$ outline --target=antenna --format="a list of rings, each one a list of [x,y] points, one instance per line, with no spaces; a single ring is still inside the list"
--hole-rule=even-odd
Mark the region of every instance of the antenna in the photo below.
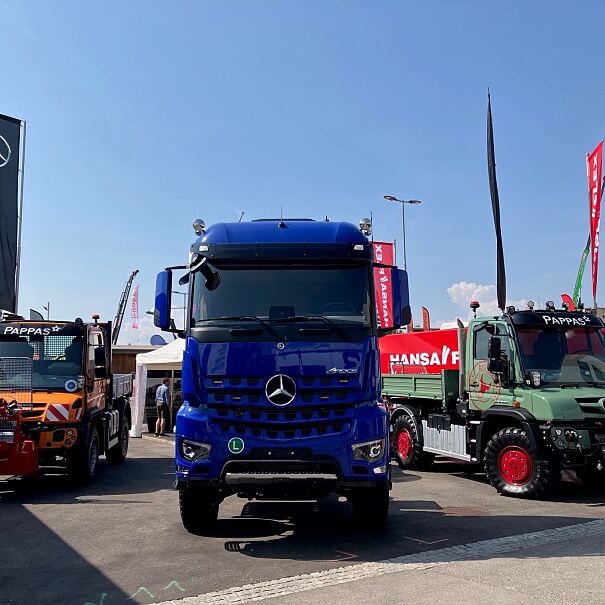
[[[280,204],[280,222],[278,223],[278,227],[281,228],[285,228],[286,226],[283,220],[283,204]]]
[[[239,218],[238,222],[242,222],[243,217],[244,215],[244,211],[242,211]]]
[[[370,214],[370,221],[373,227],[373,213],[371,209]],[[371,237],[371,241],[374,242],[374,239],[373,230],[372,228]]]

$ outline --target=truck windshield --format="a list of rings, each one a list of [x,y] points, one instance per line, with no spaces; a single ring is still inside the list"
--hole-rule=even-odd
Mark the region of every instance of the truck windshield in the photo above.
[[[83,348],[83,336],[57,335],[29,336],[0,335],[0,385],[3,390],[10,389],[12,384],[16,387],[30,384],[28,359],[31,361],[31,385],[33,389],[56,390],[65,390],[65,382],[76,380],[78,375],[82,374]]]
[[[205,279],[199,272],[195,276],[192,301],[192,327],[212,324],[237,320],[249,321],[251,329],[261,330],[268,325],[273,331],[284,334],[284,330],[297,333],[314,330],[318,332],[341,334],[343,329],[370,328],[373,322],[369,283],[370,273],[367,265],[351,265],[333,266],[311,265],[233,266],[216,264],[215,268],[220,274],[220,285],[211,292],[204,285]]]
[[[589,383],[605,383],[605,343],[603,335],[599,329],[576,328],[556,330],[549,329],[517,328],[517,336],[524,372],[539,371],[543,382],[548,383],[574,385],[585,385]]]

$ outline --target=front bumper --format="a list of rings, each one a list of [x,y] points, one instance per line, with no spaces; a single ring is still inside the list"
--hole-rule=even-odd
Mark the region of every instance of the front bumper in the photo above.
[[[339,492],[358,487],[372,487],[389,483],[388,425],[386,412],[377,406],[366,405],[357,407],[355,420],[347,433],[322,437],[316,436],[304,439],[269,439],[253,436],[244,431],[238,434],[216,434],[202,409],[184,405],[177,416],[176,463],[176,486],[181,487],[193,484],[220,487],[227,493],[280,491],[285,492],[302,491]],[[384,440],[382,455],[378,459],[370,461],[353,459],[352,444],[375,440]],[[183,457],[180,446],[182,438],[210,445],[212,450],[206,459],[190,462]],[[233,447],[233,439],[239,440],[237,449]]]
[[[540,427],[544,443],[557,455],[564,467],[584,466],[601,462],[605,462],[605,427],[599,420],[597,425],[589,420],[582,422],[550,423]]]

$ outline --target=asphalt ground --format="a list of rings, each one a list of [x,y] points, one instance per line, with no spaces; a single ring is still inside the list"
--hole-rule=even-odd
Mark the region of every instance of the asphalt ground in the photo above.
[[[550,603],[563,601],[555,597],[573,593],[574,602],[605,602],[605,579],[601,579],[605,541],[602,533],[591,539],[589,521],[605,519],[605,491],[588,491],[569,477],[550,501],[517,500],[498,496],[481,473],[471,474],[472,467],[439,461],[431,472],[402,472],[394,467],[389,526],[382,532],[361,531],[353,525],[350,504],[334,498],[318,502],[250,502],[230,496],[222,505],[214,534],[202,537],[190,535],[181,526],[176,493],[173,489],[173,444],[169,441],[132,439],[128,460],[117,468],[101,460],[96,481],[88,487],[76,488],[63,477],[51,476],[29,483],[14,481],[0,483],[0,520],[3,529],[0,553],[0,604],[120,605],[157,603],[295,576],[321,572],[332,578],[332,570],[344,568],[354,574],[383,561],[437,561],[440,567],[405,567],[405,571],[383,575],[379,564],[366,580],[326,587],[293,589],[268,603],[333,602],[335,597],[354,602],[447,602],[433,591],[440,585],[442,598],[457,602],[455,587],[464,585],[476,602],[516,602],[520,598],[541,602],[538,596],[540,574],[549,566]],[[551,544],[534,543],[532,536],[548,536],[548,530],[578,526],[581,532]],[[467,549],[456,546],[485,542],[490,548],[479,546],[473,561],[467,561]],[[515,577],[524,575],[528,593],[514,593]],[[518,535],[513,548],[497,540]],[[490,584],[486,579],[486,569],[498,570]],[[582,600],[577,590],[585,589],[589,598]],[[202,598],[191,602],[216,602]]]

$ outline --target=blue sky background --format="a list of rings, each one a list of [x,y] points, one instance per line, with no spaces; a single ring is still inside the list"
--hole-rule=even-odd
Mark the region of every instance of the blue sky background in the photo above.
[[[600,2],[385,1],[115,2],[0,2],[0,51],[2,58],[0,112],[28,120],[21,298],[21,312],[51,302],[52,315],[59,318],[88,317],[94,311],[112,319],[125,280],[133,269],[140,269],[141,313],[152,306],[155,273],[166,265],[185,261],[192,234],[191,221],[198,216],[212,222],[277,215],[283,203],[285,215],[355,221],[373,211],[376,239],[401,239],[399,207],[382,200],[384,193],[425,200],[407,211],[408,259],[413,308],[429,307],[436,322],[467,314],[465,296],[474,292],[459,281],[488,286],[495,282],[495,245],[486,170],[485,131],[486,87],[492,90],[497,161],[510,300],[547,300],[572,289],[589,226],[584,157],[605,133],[602,37],[605,10]],[[493,287],[478,290],[488,307]],[[137,334],[125,332],[124,339],[135,343]],[[583,294],[590,295],[588,268]]]

